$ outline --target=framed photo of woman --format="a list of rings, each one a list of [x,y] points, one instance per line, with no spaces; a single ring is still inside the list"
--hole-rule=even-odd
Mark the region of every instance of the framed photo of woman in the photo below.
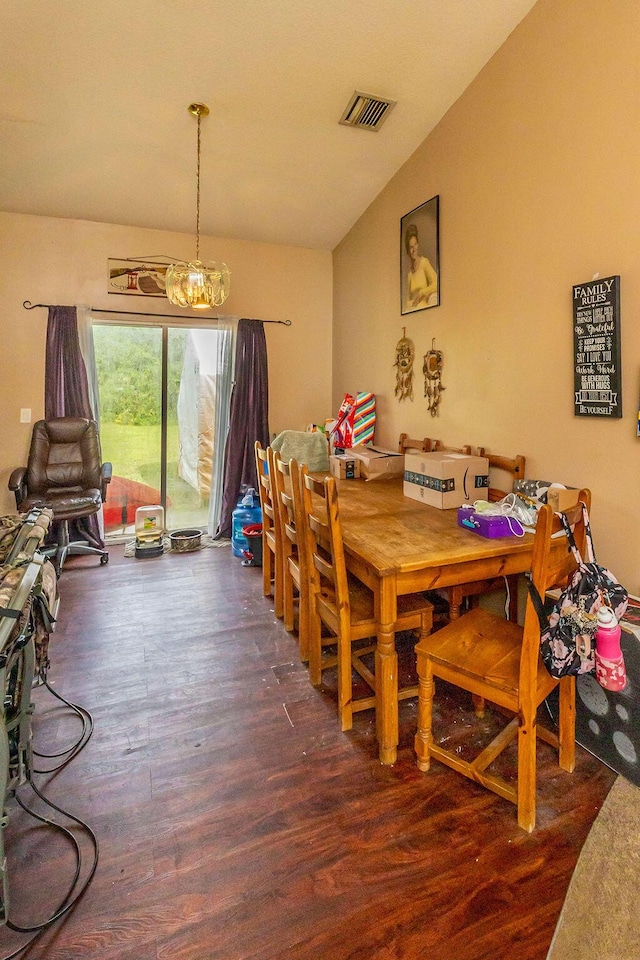
[[[401,313],[406,314],[436,306],[440,304],[439,257],[439,196],[435,196],[403,216],[400,222],[400,233]]]

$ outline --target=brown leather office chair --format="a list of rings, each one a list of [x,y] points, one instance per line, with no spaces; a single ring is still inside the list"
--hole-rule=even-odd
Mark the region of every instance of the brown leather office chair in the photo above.
[[[99,554],[101,565],[108,562],[108,552],[83,521],[99,512],[105,499],[112,472],[111,463],[102,463],[97,421],[79,417],[62,417],[38,421],[34,424],[27,466],[16,468],[9,477],[9,489],[14,492],[18,512],[25,513],[34,507],[49,507],[53,512],[53,524],[57,540],[54,559],[54,565],[59,575],[68,554]],[[69,522],[74,521],[82,539],[70,541]]]

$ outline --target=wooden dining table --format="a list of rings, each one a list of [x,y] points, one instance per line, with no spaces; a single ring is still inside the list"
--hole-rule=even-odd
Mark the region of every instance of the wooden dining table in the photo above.
[[[393,628],[397,615],[397,596],[525,572],[530,569],[534,538],[533,534],[489,539],[457,524],[457,509],[442,510],[404,496],[402,479],[372,480],[337,480],[343,538],[348,569],[374,592],[377,628],[376,664],[376,725],[380,762],[388,766],[396,761],[398,740],[398,662]]]

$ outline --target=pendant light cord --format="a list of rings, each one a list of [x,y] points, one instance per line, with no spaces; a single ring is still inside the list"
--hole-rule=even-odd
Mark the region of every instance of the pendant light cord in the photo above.
[[[199,250],[200,246],[200,176],[201,154],[201,113],[198,109],[197,118],[197,175],[196,179],[197,189],[196,214],[196,261],[200,260]]]

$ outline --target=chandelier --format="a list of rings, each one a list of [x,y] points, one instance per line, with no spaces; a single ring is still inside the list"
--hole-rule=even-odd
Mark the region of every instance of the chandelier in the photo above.
[[[197,309],[205,309],[223,304],[229,294],[230,280],[230,273],[226,263],[202,263],[199,258],[200,254],[200,172],[201,150],[201,118],[209,115],[209,109],[204,103],[191,103],[188,108],[189,112],[197,118],[196,237],[196,259],[191,262],[179,262],[169,266],[166,272],[166,294],[171,303],[181,307],[191,307]]]

